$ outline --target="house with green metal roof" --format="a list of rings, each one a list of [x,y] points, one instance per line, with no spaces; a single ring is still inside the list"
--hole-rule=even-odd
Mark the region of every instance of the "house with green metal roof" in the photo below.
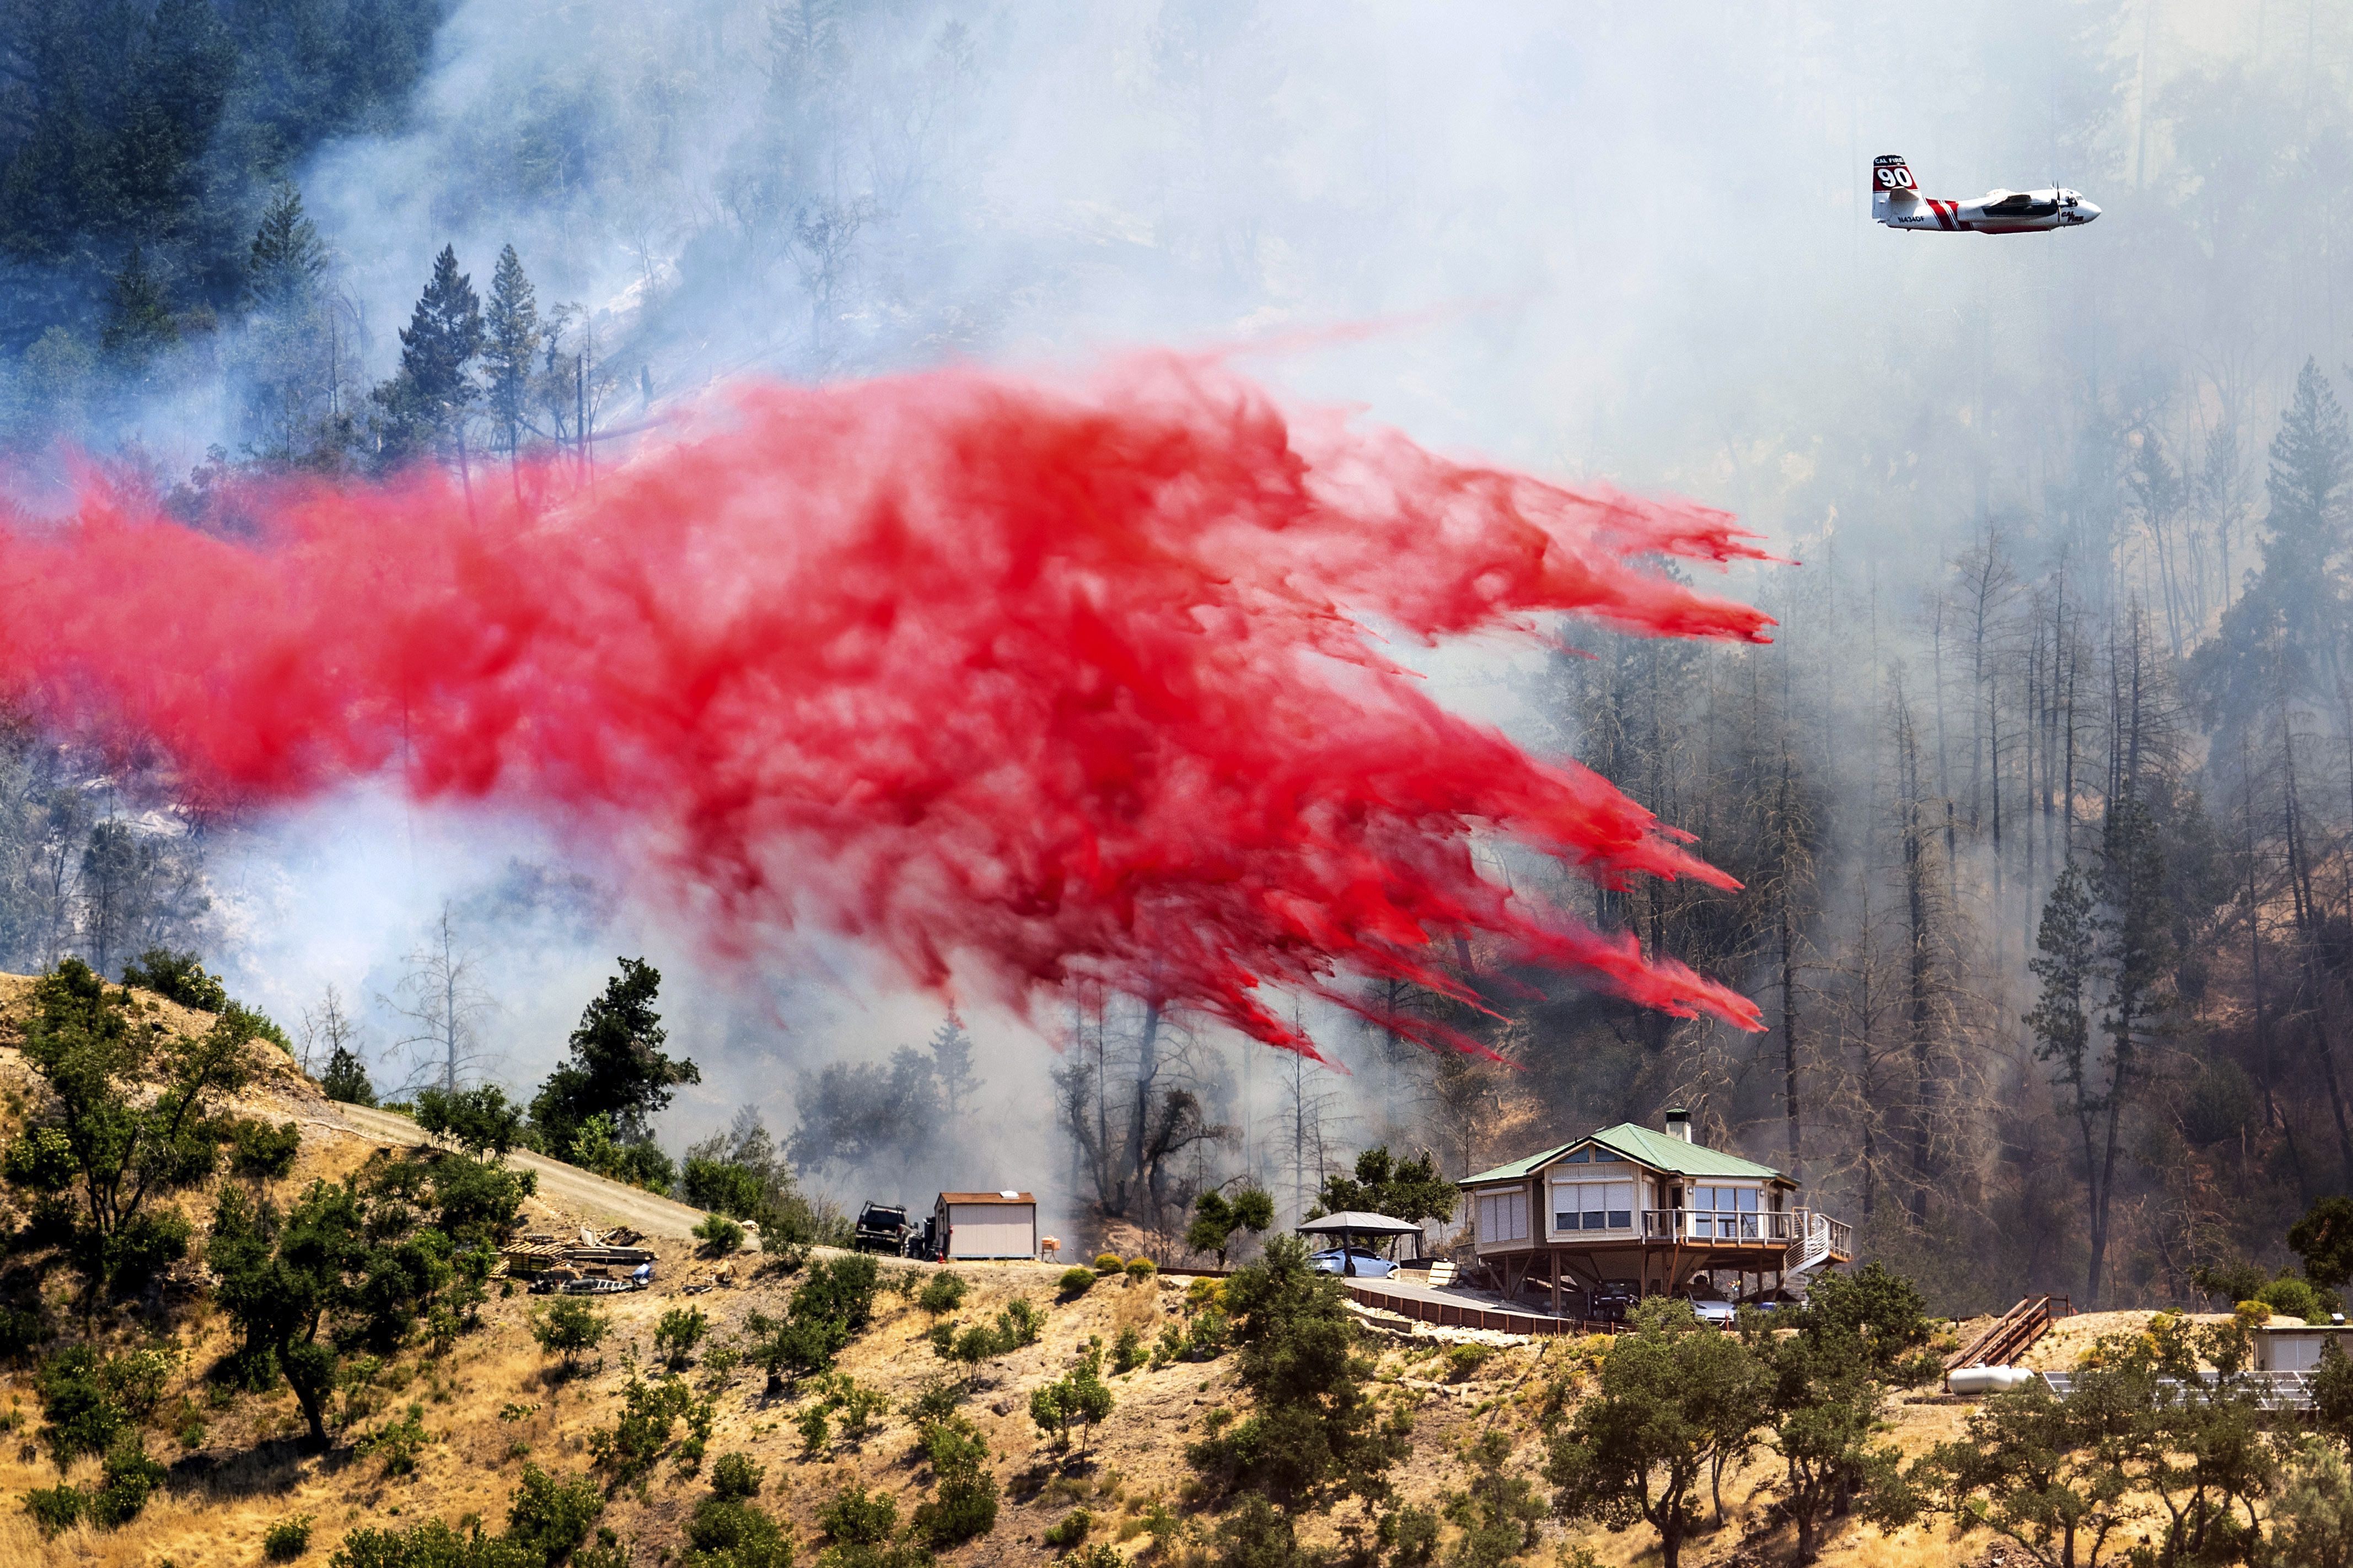
[[[1852,1259],[1852,1228],[1801,1205],[1798,1182],[1780,1171],[1694,1141],[1688,1110],[1669,1109],[1663,1131],[1625,1122],[1463,1179],[1477,1267],[1509,1299],[1534,1284],[1549,1289],[1556,1313],[1615,1289],[1639,1296],[1683,1293],[1701,1276],[1734,1276],[1734,1295],[1755,1295],[1790,1288],[1812,1270]]]

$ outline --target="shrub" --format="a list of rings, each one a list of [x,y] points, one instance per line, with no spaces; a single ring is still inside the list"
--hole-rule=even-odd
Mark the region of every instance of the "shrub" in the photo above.
[[[953,1546],[986,1534],[995,1528],[1000,1503],[1000,1489],[993,1476],[983,1466],[968,1472],[942,1476],[934,1499],[918,1506],[911,1521],[913,1531],[936,1549]]]
[[[803,1440],[805,1456],[813,1456],[824,1448],[830,1437],[831,1425],[828,1409],[823,1404],[811,1405],[797,1422],[797,1428]]]
[[[1379,1529],[1379,1542],[1390,1548],[1393,1568],[1425,1568],[1435,1557],[1440,1533],[1440,1524],[1438,1515],[1429,1509],[1409,1505],[1383,1517]]]
[[[1037,1343],[1041,1337],[1045,1322],[1044,1315],[1025,1297],[1016,1296],[997,1319],[1001,1335],[1012,1348],[1024,1347]]]
[[[659,1319],[653,1342],[656,1352],[671,1370],[681,1370],[686,1365],[693,1349],[704,1337],[708,1330],[708,1320],[699,1307],[687,1307],[669,1310]]]
[[[714,1492],[723,1498],[746,1499],[757,1496],[761,1489],[765,1473],[764,1468],[754,1464],[749,1457],[740,1452],[733,1452],[720,1457],[713,1466],[712,1482]]]
[[[300,1558],[308,1549],[314,1520],[313,1515],[302,1514],[279,1521],[269,1527],[263,1537],[263,1547],[266,1557],[274,1562],[286,1562]]]
[[[968,1291],[967,1281],[953,1272],[942,1272],[930,1279],[916,1297],[916,1306],[935,1317],[960,1310]]]
[[[582,1298],[559,1297],[551,1304],[543,1315],[535,1315],[532,1330],[534,1339],[545,1353],[561,1355],[567,1369],[575,1367],[581,1353],[600,1344],[611,1326],[608,1319]]]
[[[1140,1332],[1135,1327],[1130,1326],[1121,1331],[1114,1342],[1113,1352],[1112,1364],[1114,1373],[1125,1373],[1143,1364],[1145,1359]]]
[[[943,1374],[936,1374],[921,1384],[914,1397],[909,1404],[908,1415],[920,1425],[927,1425],[943,1420],[954,1413],[963,1392],[959,1383]]]
[[[1117,1254],[1106,1252],[1097,1256],[1093,1261],[1092,1267],[1099,1276],[1108,1277],[1121,1273],[1125,1266],[1124,1262]]]
[[[692,1236],[705,1243],[706,1249],[715,1256],[728,1256],[740,1248],[745,1233],[741,1224],[723,1215],[712,1214],[691,1230]]]
[[[1473,1375],[1481,1366],[1496,1353],[1498,1346],[1474,1343],[1451,1345],[1446,1352],[1446,1362],[1452,1375],[1458,1379]]]
[[[2321,1294],[2306,1279],[2290,1276],[2270,1281],[2256,1293],[2253,1299],[2262,1301],[2275,1312],[2310,1321],[2327,1321],[2328,1310]]]
[[[27,1491],[24,1508],[45,1535],[54,1535],[73,1526],[82,1518],[85,1500],[83,1493],[77,1488],[63,1485],[51,1489],[38,1489]]]
[[[697,1553],[704,1553],[734,1568],[790,1568],[793,1555],[791,1543],[774,1521],[750,1501],[713,1495],[700,1500],[686,1530],[687,1539]]]
[[[422,1422],[423,1405],[411,1404],[403,1420],[388,1425],[361,1438],[355,1447],[363,1456],[380,1457],[384,1462],[384,1475],[407,1475],[415,1470],[417,1457],[428,1438]]]
[[[584,1542],[605,1503],[601,1490],[593,1479],[584,1475],[561,1483],[534,1465],[526,1464],[509,1509],[507,1540],[535,1553],[537,1562],[559,1563]]]
[[[1074,1266],[1064,1272],[1057,1283],[1058,1295],[1065,1301],[1072,1300],[1086,1293],[1097,1280],[1095,1272],[1086,1268]]]
[[[1157,1273],[1156,1265],[1148,1257],[1139,1257],[1128,1260],[1124,1266],[1124,1272],[1131,1282],[1143,1283],[1151,1281]]]
[[[653,1465],[669,1439],[674,1421],[685,1415],[698,1436],[707,1435],[709,1404],[698,1407],[685,1381],[670,1375],[649,1384],[633,1374],[624,1390],[624,1410],[614,1426],[591,1433],[588,1445],[597,1465],[610,1468],[621,1481],[637,1477]]]
[[[1087,1510],[1081,1509],[1073,1510],[1061,1521],[1043,1532],[1044,1544],[1058,1550],[1067,1550],[1081,1543],[1092,1527],[1094,1518]]]
[[[1200,1313],[1191,1325],[1186,1337],[1185,1352],[1188,1359],[1198,1361],[1213,1360],[1226,1351],[1229,1342],[1231,1329],[1230,1321],[1221,1310],[1213,1306]]]
[[[855,1483],[839,1490],[831,1501],[820,1506],[818,1516],[820,1526],[833,1540],[857,1545],[878,1545],[888,1542],[897,1527],[897,1504],[888,1492],[870,1493],[862,1483]]]
[[[1299,1550],[1290,1510],[1275,1507],[1261,1492],[1246,1493],[1241,1505],[1221,1522],[1216,1533],[1220,1563],[1240,1568],[1303,1568],[1314,1560]]]

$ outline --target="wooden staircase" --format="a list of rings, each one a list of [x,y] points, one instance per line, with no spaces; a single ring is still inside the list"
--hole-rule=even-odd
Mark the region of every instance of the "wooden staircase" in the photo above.
[[[2010,1365],[2048,1331],[2055,1318],[2072,1314],[2072,1304],[2067,1297],[2045,1295],[2024,1298],[1975,1340],[1945,1362],[1947,1373],[1971,1367]]]

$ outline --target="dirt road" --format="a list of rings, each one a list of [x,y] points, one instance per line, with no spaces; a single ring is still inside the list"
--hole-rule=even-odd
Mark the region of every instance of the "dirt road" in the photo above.
[[[649,1235],[689,1240],[693,1227],[707,1217],[704,1212],[638,1189],[601,1178],[566,1164],[520,1150],[509,1154],[511,1163],[538,1173],[540,1194],[565,1208],[616,1223],[625,1223]],[[424,1144],[429,1141],[409,1118],[347,1104],[334,1104],[330,1107],[352,1131],[364,1137],[408,1144]]]

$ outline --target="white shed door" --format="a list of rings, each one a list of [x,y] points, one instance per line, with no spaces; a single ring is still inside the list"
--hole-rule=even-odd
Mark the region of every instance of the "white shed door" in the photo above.
[[[1035,1256],[1033,1210],[1029,1205],[960,1204],[950,1205],[950,1256],[957,1258],[1025,1258]]]

